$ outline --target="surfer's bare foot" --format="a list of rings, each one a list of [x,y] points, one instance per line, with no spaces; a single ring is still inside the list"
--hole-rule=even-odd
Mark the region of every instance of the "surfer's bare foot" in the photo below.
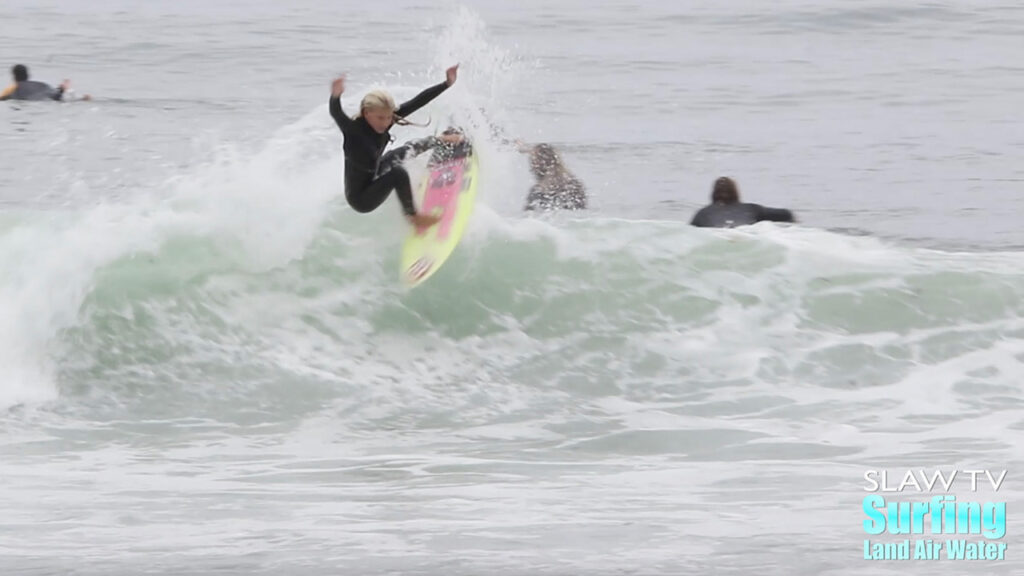
[[[437,216],[423,213],[418,213],[407,217],[413,225],[419,228],[430,227],[437,223],[441,220],[441,216]]]

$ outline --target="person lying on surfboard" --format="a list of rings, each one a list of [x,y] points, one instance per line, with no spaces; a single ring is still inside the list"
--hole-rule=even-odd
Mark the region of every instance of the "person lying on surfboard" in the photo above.
[[[581,181],[572,174],[565,165],[561,157],[551,145],[543,143],[535,145],[527,145],[520,141],[515,142],[520,152],[529,154],[530,168],[537,181],[529,192],[524,210],[528,211],[539,210],[578,210],[587,208],[586,191]]]
[[[345,178],[345,194],[349,205],[359,213],[368,213],[378,208],[394,190],[408,219],[417,227],[430,226],[439,221],[441,217],[418,212],[414,206],[411,182],[408,173],[400,164],[408,150],[396,149],[384,155],[384,150],[391,140],[390,130],[395,124],[408,125],[406,117],[430,102],[456,82],[458,64],[446,69],[446,80],[423,91],[412,99],[397,106],[392,96],[387,91],[375,90],[365,95],[361,102],[359,113],[354,117],[347,116],[342,109],[340,98],[344,91],[345,76],[333,80],[329,102],[329,111],[344,136]]]
[[[12,100],[41,101],[45,100],[62,101],[66,100],[69,92],[70,83],[67,79],[56,88],[45,83],[29,79],[29,72],[26,66],[18,64],[11,69],[14,83],[0,93],[0,100]],[[85,100],[91,100],[90,96],[85,95],[78,99]]]

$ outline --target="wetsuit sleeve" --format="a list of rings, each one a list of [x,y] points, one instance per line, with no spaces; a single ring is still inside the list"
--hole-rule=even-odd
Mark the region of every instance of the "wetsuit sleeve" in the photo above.
[[[339,128],[343,133],[354,124],[354,121],[345,114],[341,106],[340,97],[336,97],[332,96],[329,100],[329,110],[332,117],[335,121]]]
[[[0,92],[0,100],[9,100],[17,88],[17,84],[14,84],[5,89],[3,92]]]
[[[432,148],[443,144],[443,141],[433,136],[429,136],[421,139],[410,141],[396,148],[387,154],[381,161],[381,167],[388,165],[390,169],[395,164],[399,164],[424,152]]]
[[[405,117],[418,110],[441,94],[449,87],[446,81],[438,84],[427,89],[408,101],[402,104],[396,112],[397,116]]]
[[[770,208],[759,206],[758,221],[790,222],[794,222],[793,214],[789,209]]]
[[[420,154],[435,147],[442,145],[444,143],[439,138],[432,136],[408,142],[407,146],[411,149],[413,157]]]

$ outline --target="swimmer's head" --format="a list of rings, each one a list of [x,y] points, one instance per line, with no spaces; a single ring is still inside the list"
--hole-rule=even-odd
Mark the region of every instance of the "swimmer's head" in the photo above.
[[[720,177],[715,181],[711,196],[712,203],[719,204],[733,204],[739,202],[739,194],[737,185],[731,178],[725,177]]]
[[[20,82],[28,80],[28,69],[23,65],[19,64],[12,67],[12,74],[14,78],[15,82]]]
[[[555,175],[565,170],[561,159],[553,147],[548,144],[542,143],[532,147],[530,151],[530,166],[531,170],[536,177],[540,179],[544,178],[550,175]]]

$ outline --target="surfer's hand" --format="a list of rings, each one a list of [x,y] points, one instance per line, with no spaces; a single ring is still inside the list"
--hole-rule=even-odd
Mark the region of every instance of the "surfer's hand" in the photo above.
[[[457,72],[459,64],[456,64],[446,70],[446,82],[448,86],[452,86],[456,82],[457,76]]]
[[[441,141],[452,144],[457,144],[463,142],[464,138],[461,134],[446,134],[438,137]]]
[[[407,217],[412,224],[418,228],[427,228],[437,223],[441,220],[441,216],[435,216],[430,214],[418,213]]]
[[[331,94],[334,97],[340,97],[344,90],[344,85],[345,77],[344,75],[332,81]]]

